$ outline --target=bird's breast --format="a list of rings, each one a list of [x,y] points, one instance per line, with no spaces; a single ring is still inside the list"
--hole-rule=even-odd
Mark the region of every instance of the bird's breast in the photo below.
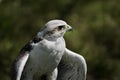
[[[35,72],[39,70],[43,71],[41,70],[45,71],[43,72],[48,71],[49,72],[55,69],[59,63],[61,59],[64,52],[64,48],[65,48],[64,44],[59,44],[55,45],[57,44],[52,44],[52,49],[49,44],[47,47],[43,46],[38,46],[34,47],[30,54],[30,58],[29,62],[34,69],[37,69],[33,71],[35,71]]]

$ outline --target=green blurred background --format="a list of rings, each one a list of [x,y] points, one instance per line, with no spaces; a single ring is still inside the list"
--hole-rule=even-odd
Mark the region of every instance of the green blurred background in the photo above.
[[[120,80],[120,0],[0,0],[0,80],[10,80],[10,70],[11,64],[15,58],[18,54],[21,48],[31,39],[35,36],[40,29],[42,27],[43,27],[46,22],[52,19],[61,19],[66,21],[69,25],[73,26],[73,32],[66,33],[65,37],[66,43],[68,48],[84,56],[87,62],[88,68],[87,80]]]

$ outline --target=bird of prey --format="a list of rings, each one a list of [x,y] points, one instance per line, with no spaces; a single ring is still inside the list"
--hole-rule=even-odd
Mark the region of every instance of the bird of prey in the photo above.
[[[83,56],[80,55],[67,49],[66,46],[65,41],[63,37],[66,31],[71,31],[72,29],[72,27],[62,20],[50,20],[45,24],[43,29],[40,30],[34,38],[30,41],[21,49],[20,53],[13,63],[12,68],[12,80],[86,80],[86,75],[87,69],[86,62]]]

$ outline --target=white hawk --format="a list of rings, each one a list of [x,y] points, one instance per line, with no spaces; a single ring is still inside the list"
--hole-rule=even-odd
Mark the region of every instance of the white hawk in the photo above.
[[[12,80],[86,80],[86,75],[87,69],[86,62],[83,56],[76,54],[78,53],[73,52],[66,48],[66,45],[63,37],[66,31],[68,31],[72,29],[72,27],[68,25],[65,21],[61,20],[52,20],[47,23],[46,23],[44,28],[39,32],[38,33],[35,37],[22,48],[19,55],[18,56],[15,60],[12,67]]]

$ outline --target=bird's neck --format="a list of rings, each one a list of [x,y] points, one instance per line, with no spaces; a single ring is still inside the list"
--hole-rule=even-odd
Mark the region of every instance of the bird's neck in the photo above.
[[[49,41],[56,41],[64,37],[62,36],[57,36],[59,37],[54,36],[48,37],[50,36],[45,36],[45,33],[43,32],[38,32],[37,37],[41,37]]]
[[[48,37],[50,38],[45,38],[46,40],[51,41],[57,41],[55,42],[60,41],[58,40],[63,38],[64,37],[54,38]]]

